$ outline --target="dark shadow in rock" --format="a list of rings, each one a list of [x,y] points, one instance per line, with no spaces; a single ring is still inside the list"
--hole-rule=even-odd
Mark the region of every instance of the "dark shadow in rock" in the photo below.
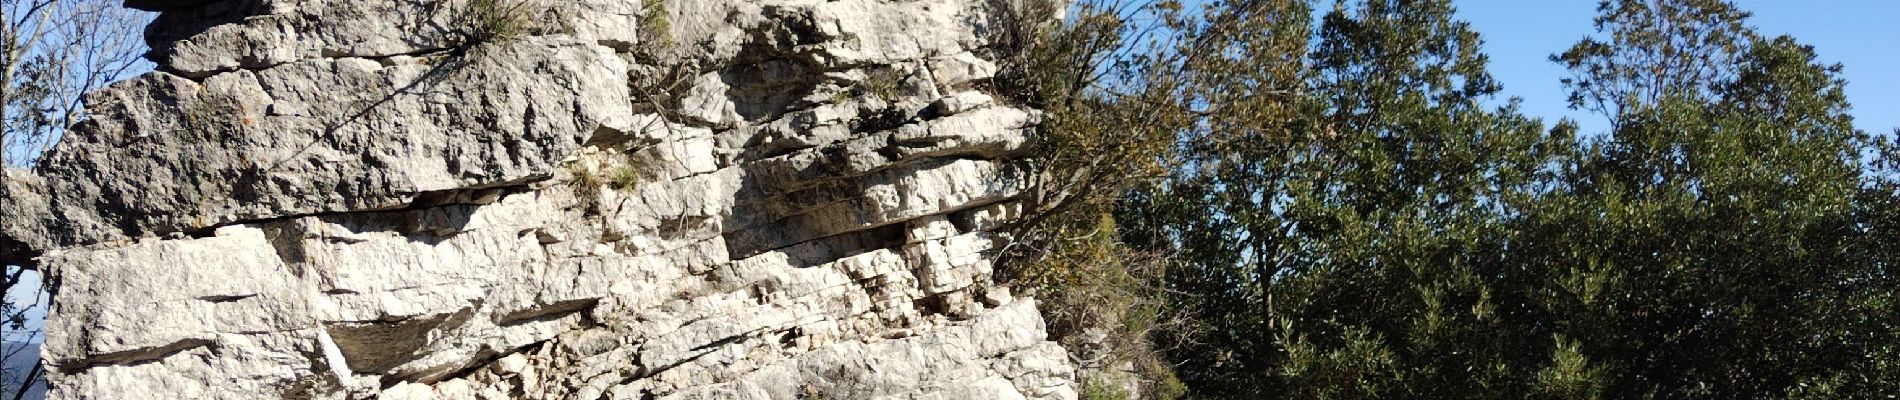
[[[497,325],[505,327],[530,323],[551,321],[591,310],[599,304],[600,298],[562,301],[533,308],[512,312],[495,319]]]
[[[205,339],[187,339],[161,346],[129,350],[90,356],[84,359],[68,361],[57,366],[61,371],[78,371],[103,366],[134,366],[159,361],[169,356],[201,347],[214,346],[214,341]]]
[[[429,343],[432,332],[453,330],[468,322],[474,314],[474,308],[466,308],[456,312],[393,321],[343,322],[326,323],[324,327],[337,345],[352,371],[372,373],[389,373],[394,368],[424,356],[423,350]]]
[[[0,235],[0,266],[16,266],[25,267],[30,269],[36,266],[39,253],[23,242],[8,236]]]
[[[914,218],[890,218],[872,209],[865,197],[869,188],[895,184],[916,172],[945,166],[958,160],[947,158],[932,158],[892,164],[868,173],[850,173],[839,164],[848,161],[828,159],[800,167],[791,163],[758,162],[748,163],[746,178],[742,183],[738,197],[761,200],[736,203],[724,234],[731,257],[735,260],[785,248],[798,267],[797,260],[803,258],[826,263],[820,255],[848,256],[903,244],[905,240],[904,222]],[[795,181],[772,178],[798,177]],[[848,249],[854,246],[877,246],[868,248]],[[832,250],[815,250],[812,245]],[[805,257],[803,253],[813,253],[813,257]],[[794,244],[802,247],[792,252]],[[958,209],[975,205],[961,205]]]
[[[435,245],[466,231],[466,227],[480,207],[475,205],[451,205],[445,206],[406,210],[363,213],[349,213],[321,217],[323,221],[339,225],[353,233],[391,232],[403,235],[410,240]]]
[[[146,43],[151,50],[146,54],[146,58],[162,66],[168,63],[174,45],[217,26],[236,23],[250,17],[269,13],[269,5],[263,0],[126,0],[125,5],[131,8],[161,12],[145,29],[144,35]]]
[[[728,98],[735,106],[735,110],[744,120],[754,122],[773,119],[802,102],[812,92],[822,76],[819,66],[795,59],[779,59],[759,63],[735,65],[719,71],[719,79],[731,89],[726,92]]]

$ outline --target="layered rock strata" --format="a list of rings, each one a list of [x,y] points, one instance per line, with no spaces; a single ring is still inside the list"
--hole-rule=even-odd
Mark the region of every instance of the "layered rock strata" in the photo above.
[[[53,398],[356,399],[1074,398],[1073,370],[1063,349],[1048,340],[1034,301],[993,283],[990,253],[1002,244],[995,231],[1018,213],[1015,160],[1038,113],[998,101],[981,89],[998,68],[983,56],[998,5],[983,1],[609,0],[139,0],[127,4],[162,12],[147,32],[158,71],[113,86],[88,99],[93,118],[72,130],[34,172],[8,171],[0,188],[0,259],[48,272],[55,298],[43,348]]]

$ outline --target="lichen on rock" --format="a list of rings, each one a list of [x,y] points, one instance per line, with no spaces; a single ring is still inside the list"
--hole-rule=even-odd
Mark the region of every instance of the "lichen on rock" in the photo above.
[[[7,171],[1,199],[0,258],[38,266],[56,283],[44,350],[52,398],[526,398],[530,399],[759,398],[1074,398],[1073,369],[1063,349],[1048,339],[1034,301],[994,284],[990,255],[1002,242],[996,230],[1019,213],[1017,163],[1038,112],[1004,103],[979,90],[997,67],[983,57],[989,1],[668,1],[656,8],[650,0],[522,1],[529,18],[505,40],[472,40],[464,17],[478,0],[225,0],[219,1],[128,1],[129,6],[163,12],[148,32],[158,70],[91,96],[92,119],[72,129],[34,172]]]

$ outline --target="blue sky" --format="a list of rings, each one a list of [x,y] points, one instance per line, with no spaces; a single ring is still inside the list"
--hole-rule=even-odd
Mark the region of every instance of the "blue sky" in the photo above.
[[[1889,134],[1900,125],[1900,0],[1739,0],[1735,2],[1756,15],[1750,22],[1764,35],[1791,34],[1801,42],[1815,47],[1821,61],[1843,63],[1849,100],[1853,103],[1857,126],[1873,134]],[[1569,117],[1579,122],[1586,132],[1603,132],[1609,124],[1601,117],[1568,109],[1559,79],[1568,75],[1560,65],[1547,61],[1547,56],[1560,51],[1595,31],[1590,22],[1595,14],[1596,0],[1454,0],[1460,15],[1484,36],[1492,73],[1504,86],[1504,94],[1523,98],[1523,112],[1553,123],[1560,117]]]

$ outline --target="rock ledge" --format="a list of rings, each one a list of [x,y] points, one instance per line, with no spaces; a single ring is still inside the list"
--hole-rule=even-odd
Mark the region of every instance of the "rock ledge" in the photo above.
[[[56,294],[44,347],[52,398],[361,399],[933,398],[1074,399],[1073,369],[1063,349],[1049,340],[1035,302],[992,283],[990,252],[1002,244],[996,230],[1019,213],[1016,161],[1039,113],[1002,103],[980,90],[997,68],[982,56],[993,1],[622,0],[528,1],[519,36],[475,41],[467,19],[488,11],[464,0],[127,0],[127,6],[163,12],[148,32],[159,71],[112,86],[88,99],[94,118],[72,130],[35,171],[0,175],[0,261],[36,265],[48,273]]]

